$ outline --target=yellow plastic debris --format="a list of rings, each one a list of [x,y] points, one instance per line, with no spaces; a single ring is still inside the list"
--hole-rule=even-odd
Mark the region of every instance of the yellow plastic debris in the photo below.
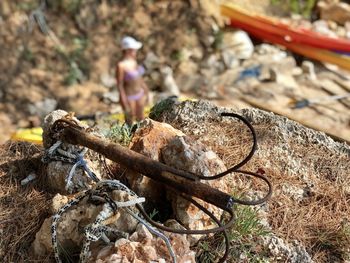
[[[20,141],[24,141],[31,142],[37,144],[42,144],[42,132],[43,132],[41,127],[33,127],[35,128],[21,129],[17,130],[11,137],[11,140]]]
[[[43,132],[41,127],[34,127],[36,128],[21,129],[17,130],[11,137],[11,140],[20,141],[25,141],[30,142],[41,145],[42,143],[42,134]],[[118,113],[114,114],[111,114],[108,118],[112,119],[113,120],[117,120],[121,122],[124,122],[124,114],[122,113]],[[152,107],[151,106],[147,106],[146,108],[145,106],[144,112],[145,116],[148,116]],[[178,101],[184,101],[189,100],[194,101],[197,99],[193,99],[184,97],[180,97]]]

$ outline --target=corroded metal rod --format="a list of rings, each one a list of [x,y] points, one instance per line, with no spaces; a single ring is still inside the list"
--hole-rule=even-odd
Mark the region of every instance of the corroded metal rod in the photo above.
[[[168,187],[174,188],[175,190],[200,199],[216,206],[224,210],[231,210],[234,202],[232,196],[217,189],[213,188],[206,184],[200,182],[196,176],[188,172],[176,169],[149,158],[143,155],[102,138],[100,138],[85,131],[69,125],[69,121],[63,121],[60,133],[60,140],[70,144],[81,145],[86,147],[103,155],[110,160],[120,163],[127,168],[140,173],[156,181],[164,184]]]

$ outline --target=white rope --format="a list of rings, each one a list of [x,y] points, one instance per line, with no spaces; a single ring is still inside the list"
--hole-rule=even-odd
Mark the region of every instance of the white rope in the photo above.
[[[47,151],[49,156],[55,155],[54,154],[58,148],[62,145],[62,141],[59,140],[51,146]]]
[[[123,202],[114,201],[116,202],[114,203],[116,203],[118,207],[126,207],[133,206],[137,204],[139,204],[145,202],[145,198],[143,197],[138,197],[138,198]]]
[[[106,192],[105,187],[109,187],[111,191],[114,190],[122,190],[137,198],[126,201],[113,201],[113,204],[117,207],[124,208],[128,213],[147,228],[150,232],[164,240],[174,263],[176,263],[176,257],[169,240],[164,234],[158,231],[151,226],[143,219],[132,211],[129,207],[145,202],[145,198],[139,197],[129,188],[117,180],[106,180],[97,182],[93,189],[87,190],[70,201],[59,210],[52,218],[53,218],[51,230],[53,248],[56,262],[61,263],[58,249],[57,230],[57,225],[61,215],[71,207],[77,204],[87,196],[96,196],[98,200],[107,200],[97,195]],[[114,215],[114,207],[108,202],[106,202],[92,224],[85,227],[84,232],[85,237],[82,249],[80,255],[80,262],[84,263],[90,258],[90,245],[92,241],[97,241],[102,239],[109,243],[109,240],[106,233],[113,233],[121,235],[126,235],[126,234],[110,227],[103,225],[103,221]]]

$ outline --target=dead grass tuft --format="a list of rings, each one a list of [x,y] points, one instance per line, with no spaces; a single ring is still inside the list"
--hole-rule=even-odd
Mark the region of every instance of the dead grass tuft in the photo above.
[[[48,207],[50,203],[51,196],[44,191],[41,191],[41,187],[35,181],[24,186],[21,186],[20,181],[26,177],[32,171],[39,175],[40,169],[40,158],[41,148],[35,145],[27,143],[10,142],[0,147],[0,230],[1,234],[0,249],[0,258],[3,258],[2,262],[45,262],[45,259],[34,260],[34,257],[30,256],[29,249],[31,243],[35,237],[35,234],[48,214]]]

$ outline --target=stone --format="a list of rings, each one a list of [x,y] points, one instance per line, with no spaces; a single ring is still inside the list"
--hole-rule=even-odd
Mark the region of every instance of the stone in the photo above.
[[[207,148],[203,145],[193,140],[189,137],[181,136],[176,136],[171,139],[165,147],[163,147],[161,151],[164,162],[178,169],[188,171],[195,174],[199,174],[207,177],[213,175],[212,171],[219,172],[217,173],[223,172],[226,168],[223,162],[219,160],[216,154],[211,150]]]
[[[197,73],[198,69],[198,65],[194,62],[190,60],[185,60],[180,63],[177,69],[177,74],[189,75],[193,75]]]
[[[177,68],[175,82],[176,80],[177,85],[182,92],[193,92],[197,90],[202,84],[203,80],[202,76],[198,74],[198,64],[191,60],[183,60],[185,61],[181,61]]]
[[[70,210],[63,214],[57,228],[58,241],[62,247],[67,249],[71,247],[69,251],[73,252],[73,248],[77,248],[82,243],[83,239],[83,235],[79,231],[81,221],[82,222],[92,222],[97,215],[98,211],[94,205],[80,205]],[[52,252],[51,231],[52,218],[47,218],[44,222],[40,229],[36,234],[35,240],[32,245],[35,255],[44,255]]]
[[[68,197],[60,194],[56,194],[53,198],[52,200],[51,207],[51,213],[57,213],[59,209],[69,201]]]
[[[54,123],[56,121],[64,117],[69,113],[63,110],[56,110],[47,115],[44,119],[42,127],[43,128],[43,132],[42,137],[43,135],[43,144],[44,148],[48,148],[52,146],[56,141],[55,140],[51,138],[51,133],[50,131],[51,127]],[[74,120],[77,121],[79,120],[75,118]]]
[[[87,0],[79,6],[79,10],[76,15],[76,20],[79,26],[83,30],[87,30],[95,25],[96,25],[98,19],[97,14],[97,12],[93,12],[98,8],[98,4],[90,0]],[[67,10],[69,10],[71,3],[70,1],[65,1],[66,9]]]
[[[1,16],[7,17],[11,12],[11,7],[9,3],[10,2],[5,1],[1,1],[0,6],[0,12]]]
[[[31,69],[30,69],[29,73],[31,77],[36,79],[39,82],[43,82],[48,80],[48,75],[50,76],[47,71],[44,70],[39,68],[33,68]]]
[[[178,169],[205,176],[211,176],[227,170],[224,164],[215,153],[202,144],[184,136],[175,136],[162,150],[162,158],[166,164]],[[213,224],[212,220],[207,218],[207,216],[196,207],[177,195],[170,192],[167,197],[171,200],[173,209],[177,219],[186,227],[193,229],[205,229],[212,228]],[[203,181],[203,183],[207,184],[214,188],[219,189],[224,192],[228,192],[228,185],[220,179],[216,180],[210,181]],[[218,218],[221,216],[221,210],[216,207],[199,201],[204,206]]]
[[[300,86],[299,85],[293,76],[290,74],[283,73],[278,71],[279,70],[275,68],[270,70],[274,71],[274,76],[276,76],[275,82],[279,84],[286,88],[296,89]]]
[[[134,17],[135,22],[141,26],[141,25],[146,28],[151,28],[152,26],[152,22],[151,17],[147,14],[146,10],[142,10],[135,12]],[[144,37],[143,35],[142,37]]]
[[[301,178],[305,185],[312,185],[312,176],[327,168],[321,168],[321,161],[317,167],[313,166],[314,160],[303,158],[304,152],[299,154],[294,150],[295,144],[299,145],[316,145],[323,152],[326,148],[329,155],[338,155],[345,167],[343,170],[349,169],[349,164],[343,161],[350,156],[350,147],[343,143],[336,142],[323,133],[314,131],[286,118],[279,116],[257,109],[244,109],[237,112],[245,117],[254,125],[268,125],[268,139],[266,133],[259,141],[259,147],[261,150],[257,151],[256,158],[260,158],[265,167],[276,167],[275,161],[278,160],[280,167],[283,167],[283,173]],[[226,109],[217,107],[206,101],[187,101],[180,103],[169,103],[167,107],[162,110],[158,109],[157,115],[153,117],[158,121],[167,122],[185,133],[197,138],[210,146],[221,145],[225,146],[225,141],[230,139],[224,130],[215,141],[211,140],[207,140],[207,136],[211,131],[213,124],[224,125],[226,121],[235,125],[235,121],[229,118],[221,119],[220,113]],[[271,141],[281,141],[289,143],[278,144],[271,145]],[[345,176],[341,171],[334,170],[335,173],[340,173],[340,176]],[[216,143],[210,145],[210,141]],[[153,115],[151,110],[151,117]]]
[[[224,32],[223,37],[222,45],[221,46],[222,53],[230,52],[231,54],[235,56],[236,59],[250,59],[254,51],[254,46],[250,38],[246,32],[241,30],[236,30],[238,31],[234,31]]]
[[[134,218],[129,214],[122,211],[118,211],[116,215],[113,216],[109,219],[104,222],[106,224],[120,231],[128,233],[132,233],[136,228],[138,223],[136,219]],[[119,190],[114,190],[112,196],[113,200],[120,201],[126,201],[134,199],[134,197],[132,197],[127,193],[123,191]]]
[[[91,77],[94,79],[102,78],[102,76],[107,75],[110,69],[111,65],[111,59],[109,55],[101,55],[94,61],[93,62],[92,67],[93,65],[93,69],[91,72]],[[112,84],[112,80],[110,80],[111,85]]]
[[[151,234],[147,228],[143,225],[139,224],[136,230],[130,238],[130,239],[121,238],[116,241],[113,248],[109,246],[94,254],[97,254],[97,258],[91,257],[90,261],[103,263],[112,262],[162,262],[172,262],[167,248],[163,240]],[[175,234],[166,232],[165,234],[169,239],[178,262],[195,263],[195,252],[190,249],[190,245],[186,238],[186,235]],[[179,223],[173,222],[172,225],[176,228],[182,227]]]
[[[204,69],[200,71],[203,76],[203,79],[205,79],[205,83],[199,87],[196,91],[200,98],[207,99],[225,99],[227,96],[228,90],[232,89],[233,85],[235,85],[235,82],[238,77],[239,73],[239,67],[234,69],[229,69],[225,71],[219,75],[213,75],[213,71]]]
[[[204,66],[207,68],[211,69],[216,73],[220,73],[224,71],[225,70],[225,66],[223,62],[222,62],[220,57],[216,54],[212,54],[211,53],[205,62]]]
[[[153,82],[155,86],[159,86],[162,85],[162,76],[160,72],[155,70],[151,72],[149,76],[151,81]]]
[[[223,17],[220,12],[220,1],[218,0],[201,0],[200,3],[201,7],[206,13],[209,17],[209,15],[215,18],[215,21],[221,26],[219,27],[224,27],[225,23],[224,22],[225,19]],[[218,26],[216,25],[211,25],[214,26]]]
[[[229,69],[231,69],[235,68],[239,66],[239,58],[237,56],[236,52],[233,50],[229,50],[231,49],[222,51],[222,57],[226,67]]]
[[[51,225],[52,221],[51,218],[47,218],[43,223],[39,231],[36,233],[34,242],[32,244],[32,249],[35,255],[46,255],[52,252],[51,231]]]
[[[161,67],[160,71],[162,75],[163,82],[162,83],[162,88],[163,92],[167,93],[169,97],[170,96],[175,95],[175,96],[179,96],[180,94],[179,88],[177,85],[175,79],[174,81],[173,73],[172,69],[168,66],[163,66],[165,67]]]
[[[162,161],[166,164],[175,168],[206,176],[214,175],[226,170],[225,166],[215,153],[203,145],[192,140],[179,131],[166,124],[148,120],[143,123],[141,128],[139,128],[134,137],[131,144],[131,149],[155,160]],[[177,219],[184,225],[193,229],[205,229],[213,227],[212,221],[196,207],[185,200],[170,192],[167,195],[170,200]],[[150,179],[137,174],[128,174],[128,178],[132,189],[140,195],[146,197],[147,202],[160,203],[165,202],[165,187],[162,185]],[[212,181],[203,181],[213,187],[228,192],[228,187],[222,180],[216,180]],[[208,210],[214,213],[219,218],[221,214],[221,210],[209,204],[203,204]]]
[[[61,194],[67,194],[76,192],[87,189],[93,182],[92,180],[80,166],[75,171],[70,185],[66,188],[66,180],[74,164],[67,162],[48,158],[47,171],[47,184],[50,189]],[[58,110],[50,113],[44,118],[43,127],[43,144],[45,149],[48,150],[56,141],[51,135],[50,130],[55,121],[60,119],[67,115],[68,113],[62,110]],[[84,157],[90,170],[94,172],[99,179],[103,173],[103,168],[97,157],[97,153],[91,153],[87,152]],[[63,142],[59,148],[71,154],[82,151],[81,147],[64,143]],[[87,126],[83,124],[77,119],[74,116],[73,118],[81,127],[86,128]]]
[[[301,69],[302,67],[303,72],[308,76],[310,80],[315,81],[316,81],[317,77],[315,72],[315,68],[314,64],[310,61],[303,61],[302,64]]]
[[[104,102],[107,103],[111,104],[111,103],[115,104],[119,102],[119,93],[115,88],[115,90],[108,92],[107,92],[102,95],[103,99]]]
[[[61,247],[65,248],[68,252],[77,252],[81,246],[84,238],[83,231],[84,227],[93,222],[98,214],[102,211],[102,205],[95,205],[82,200],[79,204],[72,207],[62,214],[57,227],[58,241]],[[33,251],[37,255],[42,256],[52,252],[51,231],[52,217],[46,219],[40,229],[36,234],[35,239],[32,244]],[[120,208],[113,216],[103,221],[103,224],[126,233],[134,233],[138,223],[132,216]],[[57,213],[58,209],[68,201],[67,196],[57,195],[53,199],[51,207],[53,213]],[[112,192],[112,199],[116,201],[124,201],[132,199],[130,195],[122,191],[117,190]]]
[[[170,126],[169,124],[156,122],[149,119],[147,119],[141,123],[139,129],[135,133],[129,147],[132,150],[142,154],[154,160],[161,161],[161,149],[175,136],[183,136],[184,134]],[[128,170],[127,176],[130,186],[138,195],[146,198],[146,202],[152,205],[164,202],[166,196],[164,186],[147,177],[142,175]]]
[[[162,160],[168,165],[179,169],[206,176],[213,175],[225,171],[226,168],[222,161],[218,158],[214,152],[202,145],[184,136],[184,134],[163,123],[158,123],[153,121],[147,120],[136,133],[131,144],[131,149],[135,151],[143,154],[155,160]],[[213,227],[212,222],[194,206],[176,195],[168,194],[172,204],[177,219],[186,226],[195,229],[204,229]],[[152,202],[161,203],[165,200],[164,196],[165,192],[163,186],[146,177],[141,177],[137,174],[132,174],[128,173],[129,182],[132,189],[142,196],[146,197],[146,200],[152,200]],[[208,182],[203,182],[223,191],[227,191],[228,187],[219,180],[216,180]],[[221,213],[219,209],[207,204],[203,205],[220,218]]]
[[[327,21],[323,20],[318,20],[313,23],[312,28],[314,31],[319,33],[330,37],[337,38],[337,34],[331,29],[329,27]]]
[[[350,39],[350,21],[349,21],[345,23],[345,28],[346,32],[345,37],[348,39]]]
[[[336,34],[336,38],[347,38],[347,29],[345,27],[341,26],[339,26],[334,22],[336,25],[336,29],[335,27],[334,31]]]
[[[152,99],[152,100],[154,103],[158,103],[159,102],[167,99],[168,98],[179,98],[176,96],[172,96],[168,94],[170,93],[164,92],[158,92],[156,93],[155,93]]]
[[[265,44],[258,45],[256,48],[256,55],[265,61],[277,62],[281,62],[283,59],[287,57],[287,53],[276,46],[269,44],[263,43]]]
[[[82,169],[76,169],[73,176],[70,188],[66,189],[66,179],[74,164],[67,163],[60,161],[50,161],[47,166],[47,185],[52,191],[57,192],[61,194],[65,194],[74,193],[84,189],[87,189],[91,180],[87,176]]]
[[[5,113],[7,111],[1,111],[0,114],[0,121],[1,125],[0,132],[0,144],[2,144],[6,141],[11,137],[11,133],[15,132],[16,128],[16,127],[9,115]]]
[[[153,237],[151,233],[148,230],[143,224],[138,224],[138,225],[135,232],[131,235],[129,239],[134,242],[141,242],[141,241],[146,244],[149,244],[151,241]]]
[[[102,258],[103,259],[110,255],[112,252],[114,248],[114,243],[113,245],[109,245],[104,247],[99,251],[98,252],[96,256],[96,262],[102,262]],[[120,238],[122,239],[118,239],[121,240],[125,238]]]
[[[270,252],[272,255],[272,259],[279,260],[288,260],[288,262],[295,263],[301,263],[303,262],[308,263],[312,263],[314,262],[311,257],[303,246],[296,241],[292,241],[291,245],[287,243],[282,239],[280,238],[275,235],[270,235],[268,236],[263,238],[265,247],[267,247]]]
[[[132,242],[128,241],[121,244],[119,241],[115,246],[116,250],[117,248],[117,253],[121,254],[124,257],[131,262],[133,262],[136,258],[136,245],[134,244],[138,244],[136,242]]]
[[[153,120],[170,124],[174,126],[175,122],[186,124],[185,127],[188,125],[192,125],[196,123],[200,124],[204,122],[209,121],[216,120],[219,116],[221,110],[208,101],[203,100],[197,101],[199,102],[186,101],[182,103],[169,100],[157,104],[153,107],[151,111],[150,116]],[[201,125],[201,134],[206,132],[206,128]],[[192,130],[192,134],[196,134],[200,131]],[[183,132],[191,134],[189,130],[182,130]],[[166,106],[162,106],[165,104]]]
[[[25,31],[27,26],[28,20],[28,16],[22,11],[15,11],[10,13],[12,14],[7,19],[9,27],[8,29],[16,36],[16,35],[23,34]]]
[[[100,4],[97,9],[99,19],[107,19],[109,16],[110,12],[110,8],[106,0],[102,0]]]
[[[51,112],[55,110],[58,104],[56,100],[54,99],[46,98],[42,101],[34,102],[36,103],[32,104],[28,105],[28,110],[31,115],[37,115],[41,117],[42,118],[44,117]]]
[[[108,88],[112,88],[116,86],[117,82],[116,83],[116,78],[108,73],[105,72],[100,75],[100,78],[101,84]]]
[[[321,19],[326,20],[330,20],[336,22],[341,25],[343,25],[348,21],[350,21],[350,6],[348,3],[342,2],[338,2],[328,3],[325,1],[318,1],[317,6],[320,11],[320,15]]]
[[[205,80],[202,75],[198,74],[191,75],[183,74],[177,74],[175,80],[181,92],[192,92],[197,90],[204,84]]]
[[[194,60],[195,61],[199,61],[203,59],[204,54],[203,54],[204,52],[202,48],[198,46],[195,46],[190,49],[187,49],[189,54],[189,58]]]
[[[166,123],[162,123],[149,119],[145,119],[140,125],[139,129],[136,131],[130,144],[130,149],[138,152],[150,158],[155,160],[159,160],[160,155],[162,147],[163,147],[175,136],[185,136],[182,132],[174,128],[170,125]]]
[[[161,59],[153,52],[148,52],[146,55],[146,57],[143,63],[148,70],[152,70],[158,68],[161,62]]]

